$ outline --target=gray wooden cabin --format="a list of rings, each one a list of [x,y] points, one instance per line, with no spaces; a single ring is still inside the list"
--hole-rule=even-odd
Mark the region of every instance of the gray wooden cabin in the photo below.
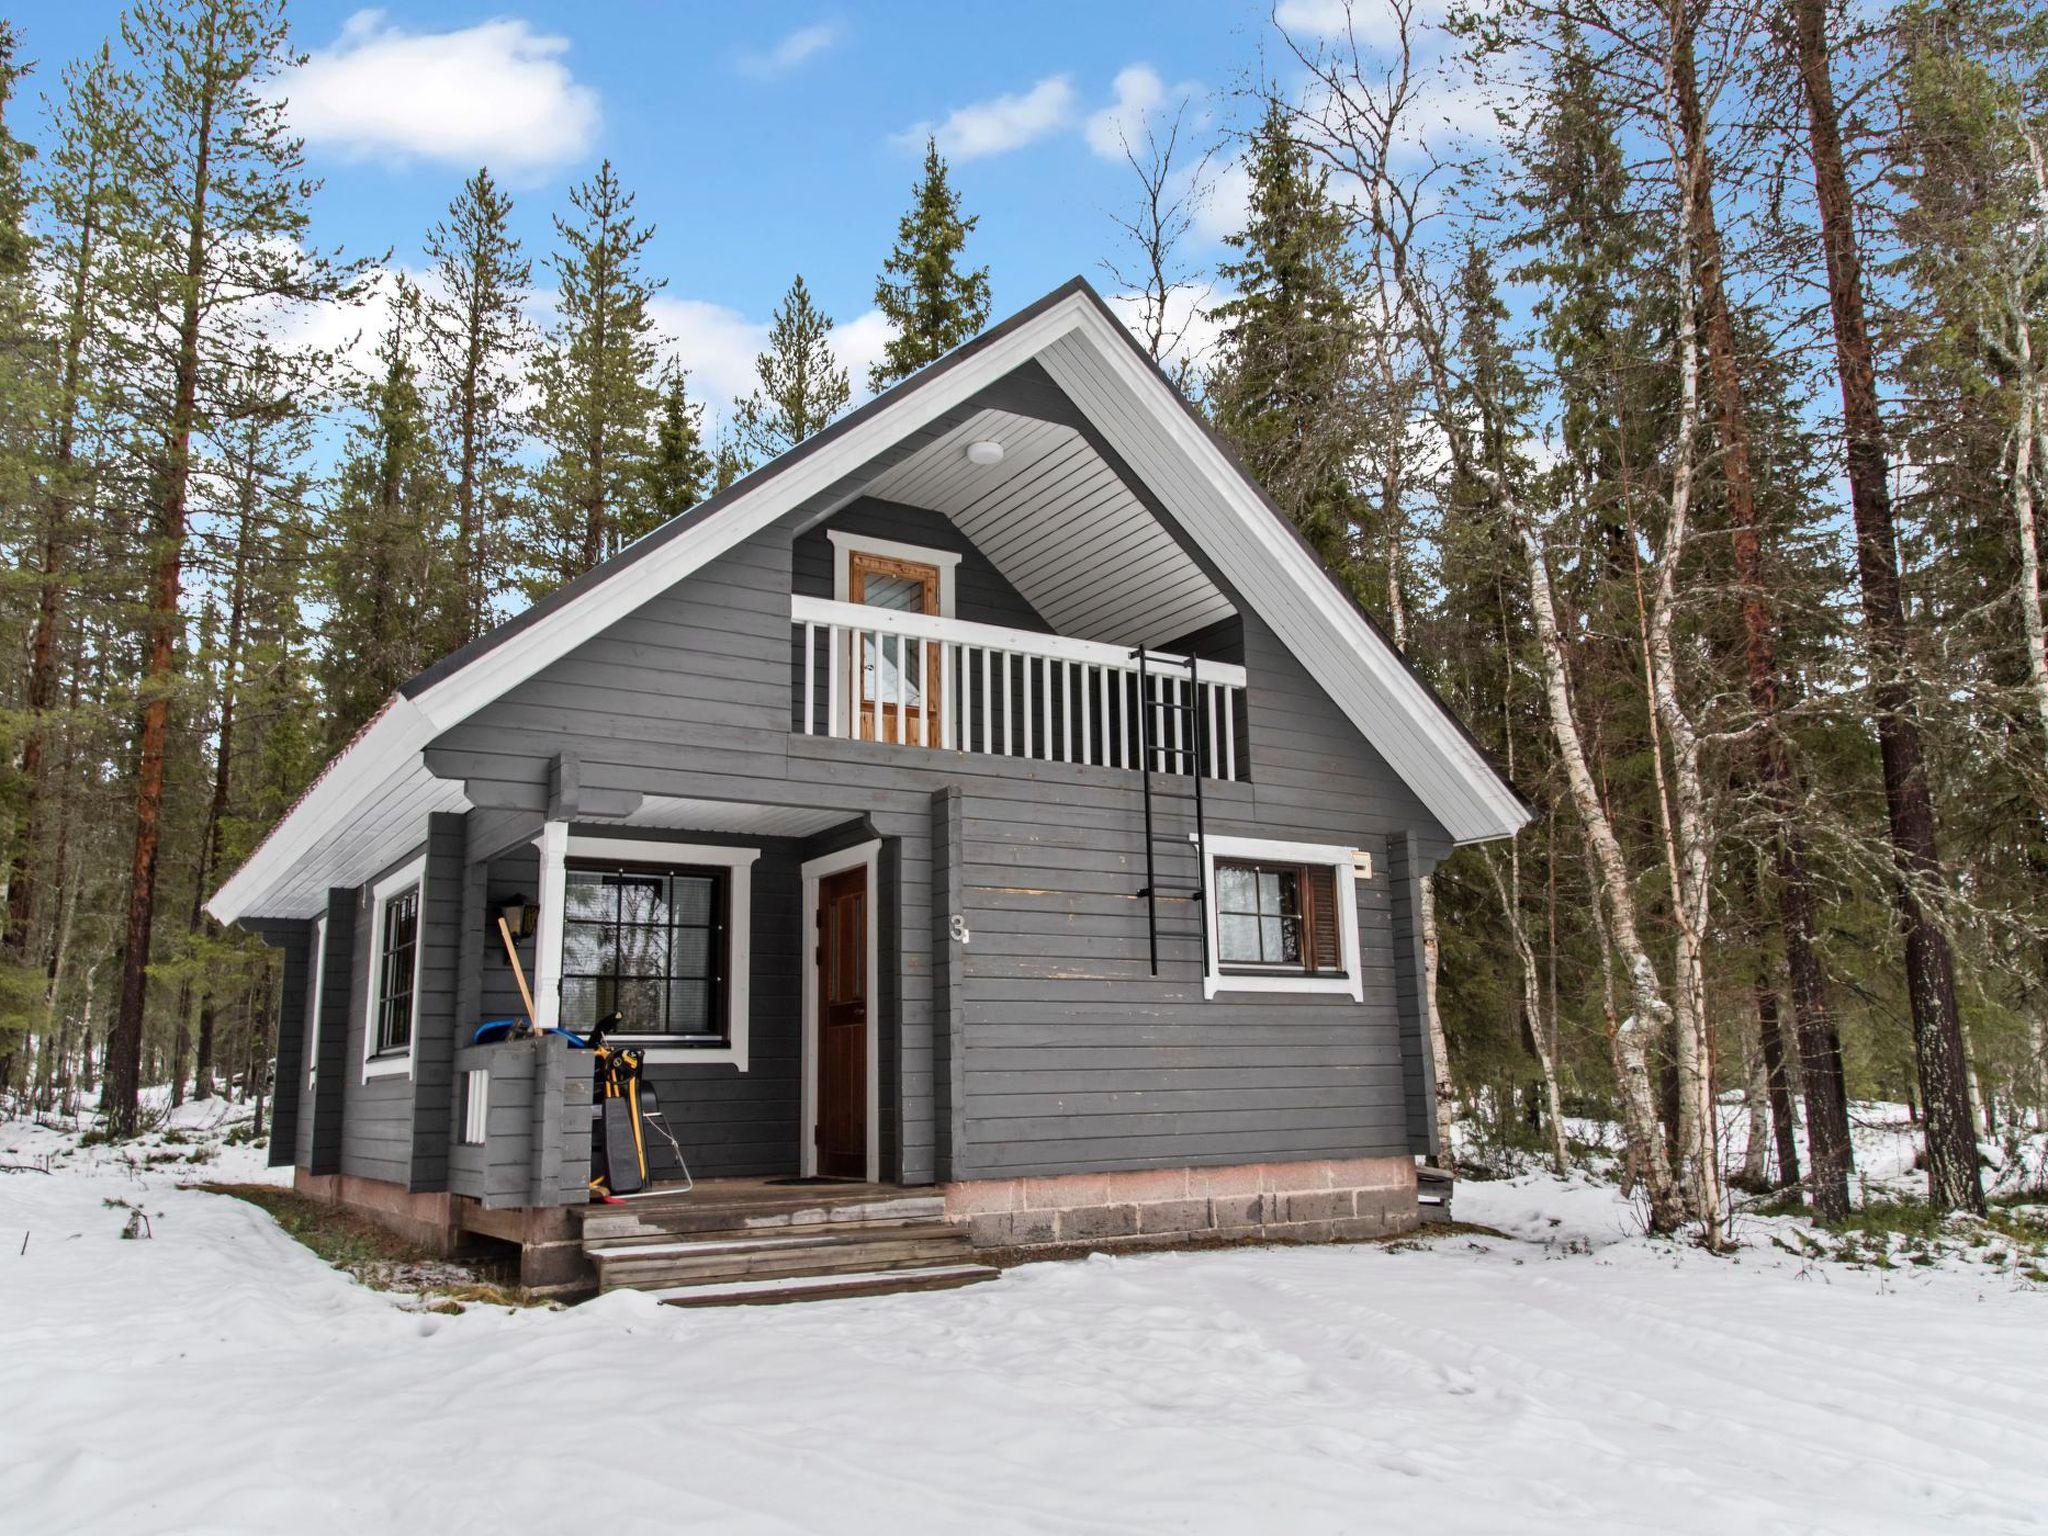
[[[285,955],[272,1163],[294,1165],[300,1186],[440,1244],[477,1232],[543,1249],[570,1242],[589,1173],[590,1053],[553,1043],[470,1044],[479,1023],[525,1012],[495,921],[510,911],[539,1024],[584,1031],[607,1014],[638,1045],[701,1192],[810,1177],[914,1188],[982,1248],[1248,1232],[1313,1237],[1398,1228],[1415,1220],[1414,1158],[1436,1143],[1423,1013],[1419,883],[1455,844],[1511,835],[1528,813],[1459,725],[1340,589],[1084,281],[1076,279],[424,673],[393,696],[209,904],[215,917],[262,931]]]

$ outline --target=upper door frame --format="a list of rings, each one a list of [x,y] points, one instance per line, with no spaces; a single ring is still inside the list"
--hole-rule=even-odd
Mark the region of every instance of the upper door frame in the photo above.
[[[856,551],[889,559],[935,567],[938,572],[939,617],[956,618],[956,573],[963,555],[958,551],[949,551],[856,533],[843,529],[831,528],[824,531],[834,550],[834,600],[842,602],[851,602],[851,554]]]
[[[862,866],[867,870],[866,975],[867,1046],[866,1081],[866,1182],[880,1182],[879,1045],[882,1025],[878,1005],[878,880],[880,840],[875,839],[802,863],[800,909],[807,960],[800,968],[804,977],[801,1052],[800,1175],[806,1178],[817,1176],[816,1134],[818,1109],[818,975],[814,947],[819,941],[816,921],[823,879]]]

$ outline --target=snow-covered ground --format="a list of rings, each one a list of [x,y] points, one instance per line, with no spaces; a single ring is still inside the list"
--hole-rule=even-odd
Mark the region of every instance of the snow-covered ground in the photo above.
[[[1512,1236],[1445,1235],[1405,1244],[1137,1256],[1029,1266],[963,1292],[762,1309],[682,1312],[622,1293],[566,1311],[473,1308],[456,1317],[407,1311],[320,1262],[248,1203],[177,1187],[181,1179],[262,1177],[255,1149],[230,1146],[200,1167],[134,1160],[11,1123],[0,1127],[0,1163],[54,1162],[56,1173],[0,1173],[0,1531],[11,1533],[638,1532],[1661,1531],[2007,1532],[2048,1524],[2048,1465],[2039,1430],[2048,1363],[2048,1289],[1989,1262],[1864,1269],[1787,1252],[1769,1240],[1797,1222],[1752,1218],[1733,1258],[1643,1239],[1610,1186],[1538,1175],[1458,1187],[1457,1214]],[[150,1215],[150,1240],[119,1238],[133,1206]]]

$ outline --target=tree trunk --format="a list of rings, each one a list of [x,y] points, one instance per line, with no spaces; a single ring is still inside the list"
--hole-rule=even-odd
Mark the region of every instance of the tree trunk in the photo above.
[[[1942,881],[1932,801],[1920,732],[1871,342],[1868,333],[1854,205],[1840,139],[1826,30],[1826,0],[1793,0],[1794,36],[1810,131],[1811,151],[1844,416],[1844,429],[1866,647],[1871,672],[1890,834],[1895,862],[1894,899],[1905,940],[1907,981],[1924,1118],[1930,1202],[1937,1210],[1985,1209],[1970,1107],[1952,952],[1924,897]]]
[[[210,70],[197,109],[194,171],[173,379],[171,416],[164,433],[164,461],[153,484],[155,561],[150,592],[137,767],[136,812],[117,1014],[108,1042],[106,1104],[109,1135],[127,1139],[137,1132],[148,967],[154,919],[169,726],[169,696],[175,667],[192,437],[196,420],[202,292],[207,260],[207,217],[216,98]]]
[[[1425,1010],[1434,1075],[1439,1138],[1438,1166],[1451,1170],[1456,1169],[1456,1155],[1450,1132],[1458,1111],[1458,1095],[1451,1071],[1447,1041],[1438,1004],[1440,950],[1433,873],[1420,881],[1420,900],[1423,935],[1424,974],[1423,979]]]
[[[1817,957],[1813,954],[1815,900],[1795,822],[1792,770],[1779,724],[1779,665],[1776,658],[1776,620],[1766,596],[1762,533],[1745,400],[1726,280],[1704,116],[1698,95],[1691,36],[1687,31],[1673,73],[1683,153],[1687,159],[1695,271],[1698,284],[1722,482],[1733,535],[1731,545],[1738,586],[1749,699],[1763,729],[1756,748],[1756,777],[1773,829],[1780,922],[1793,981],[1791,999],[1805,1082],[1819,1086],[1807,1092],[1808,1127],[1814,1158],[1813,1202],[1824,1220],[1847,1214],[1850,1149],[1845,1097],[1840,1090],[1840,1045]]]
[[[1551,1032],[1545,1020],[1537,962],[1520,910],[1519,842],[1511,840],[1508,848],[1509,871],[1505,879],[1491,857],[1485,861],[1502,904],[1520,966],[1524,1015],[1540,1074],[1543,1112],[1553,1171],[1561,1177],[1568,1172],[1569,1157]]]

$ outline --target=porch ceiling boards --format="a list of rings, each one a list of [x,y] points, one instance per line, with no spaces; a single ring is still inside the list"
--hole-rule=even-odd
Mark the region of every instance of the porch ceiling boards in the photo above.
[[[857,813],[837,810],[649,795],[632,814],[603,822],[607,828],[690,831],[782,837],[806,837],[857,819]]]
[[[1231,604],[1079,431],[1070,426],[987,408],[879,476],[866,487],[872,496],[945,513],[985,553],[1057,633],[1081,639],[1163,647],[1235,612]],[[998,441],[1006,449],[1001,463],[985,467],[967,461],[966,445],[980,440]]]

